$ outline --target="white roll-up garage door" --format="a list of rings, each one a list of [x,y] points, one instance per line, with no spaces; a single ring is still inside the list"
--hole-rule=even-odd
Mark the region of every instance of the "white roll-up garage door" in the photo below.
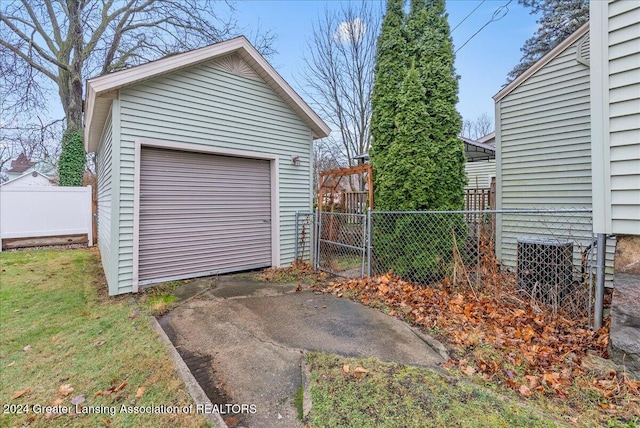
[[[178,279],[271,266],[271,185],[269,161],[154,148],[143,147],[141,151],[140,172],[139,245],[138,279],[140,285]]]

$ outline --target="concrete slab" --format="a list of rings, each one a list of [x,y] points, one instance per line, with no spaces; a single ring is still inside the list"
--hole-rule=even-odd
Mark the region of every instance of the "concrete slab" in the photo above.
[[[442,362],[442,357],[405,323],[357,303],[327,294],[318,294],[306,288],[296,293],[297,284],[267,284],[254,281],[249,277],[221,276],[214,289],[206,289],[184,301],[174,310],[161,319],[160,323],[181,353],[211,356],[208,376],[202,379],[214,379],[221,398],[230,400],[235,404],[255,405],[256,413],[231,414],[226,420],[229,425],[276,427],[293,427],[302,426],[292,399],[302,385],[301,368],[303,351],[323,351],[349,356],[370,356],[406,364],[429,366]],[[215,403],[216,397],[209,397]]]

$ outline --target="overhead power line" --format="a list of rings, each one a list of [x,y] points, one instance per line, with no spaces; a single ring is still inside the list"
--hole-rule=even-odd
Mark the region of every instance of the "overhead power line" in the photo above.
[[[463,43],[454,53],[455,54],[461,49],[471,40],[486,27],[493,22],[499,21],[507,15],[509,11],[508,6],[514,0],[509,0],[505,5],[501,6],[495,10],[490,20],[487,22],[478,30]]]
[[[464,22],[487,0],[482,0],[471,12],[451,30],[451,34],[452,33]]]

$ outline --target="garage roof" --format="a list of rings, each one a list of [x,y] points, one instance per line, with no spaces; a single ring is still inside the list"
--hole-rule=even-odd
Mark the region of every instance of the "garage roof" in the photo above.
[[[168,57],[127,69],[87,80],[86,89],[84,132],[85,149],[89,152],[97,150],[100,137],[110,111],[111,101],[117,97],[117,90],[172,72],[193,66],[215,58],[234,53],[238,55],[258,73],[261,77],[307,124],[312,130],[314,139],[327,137],[331,130],[327,125],[276,71],[244,36],[240,36],[233,39],[181,54]]]

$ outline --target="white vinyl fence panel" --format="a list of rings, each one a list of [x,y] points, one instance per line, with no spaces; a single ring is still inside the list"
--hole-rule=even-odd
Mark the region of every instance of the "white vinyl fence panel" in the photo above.
[[[87,234],[89,247],[93,245],[92,226],[92,190],[90,185],[85,187],[40,187],[0,188],[0,239],[23,238],[32,238],[81,234]]]

